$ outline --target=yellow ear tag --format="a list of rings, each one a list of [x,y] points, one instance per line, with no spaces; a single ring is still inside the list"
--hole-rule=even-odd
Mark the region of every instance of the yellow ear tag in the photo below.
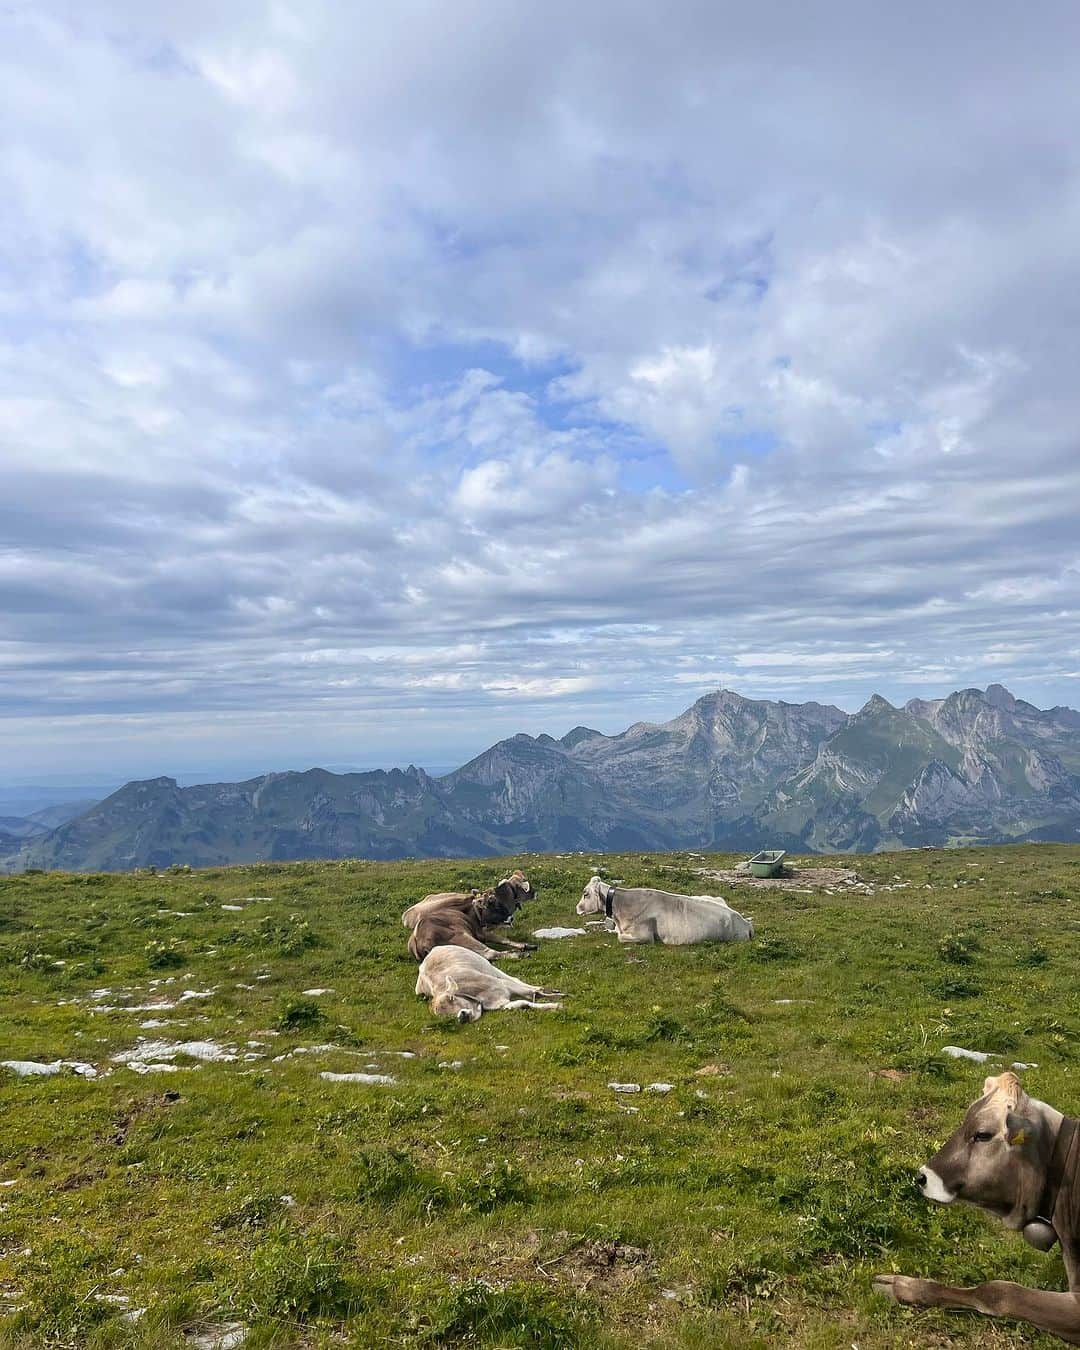
[[[1008,1141],[1011,1146],[1023,1146],[1027,1141],[1027,1129],[1021,1128],[1017,1133],[1009,1137]]]

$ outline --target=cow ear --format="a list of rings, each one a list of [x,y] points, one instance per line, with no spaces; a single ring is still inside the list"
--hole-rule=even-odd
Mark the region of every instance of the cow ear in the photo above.
[[[1023,1147],[1034,1137],[1035,1129],[1033,1122],[1027,1118],[1017,1114],[1010,1110],[1006,1117],[1006,1140],[1010,1147]]]

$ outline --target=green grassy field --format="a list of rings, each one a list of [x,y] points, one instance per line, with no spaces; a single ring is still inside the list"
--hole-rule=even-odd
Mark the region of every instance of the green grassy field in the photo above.
[[[1079,847],[1038,846],[850,857],[875,893],[812,894],[711,887],[693,874],[687,855],[281,864],[153,875],[30,875],[0,878],[0,1059],[92,1063],[101,1076],[21,1077],[0,1069],[0,1190],[0,1346],[191,1346],[191,1336],[237,1322],[250,1329],[246,1345],[829,1347],[1053,1345],[1047,1336],[975,1318],[898,1309],[870,1295],[870,1275],[892,1269],[966,1282],[998,1277],[1063,1288],[1060,1259],[1041,1256],[976,1212],[927,1206],[909,1180],[978,1094],[986,1068],[940,1055],[947,1043],[1039,1065],[1023,1074],[1029,1090],[1067,1110],[1080,1110]],[[564,1012],[497,1012],[468,1027],[435,1021],[417,998],[399,913],[426,891],[494,882],[514,862],[541,888],[511,935],[552,923],[575,924],[574,907],[589,873],[694,892],[718,890],[757,923],[753,944],[624,949],[604,933],[544,944],[514,972],[567,992]],[[114,1060],[143,1038],[218,1044],[238,1058],[216,1063],[177,1057],[178,1071],[141,1074]],[[393,1085],[327,1081],[320,1073],[368,1071],[373,1064]],[[618,1096],[607,1083],[672,1083],[671,1093]]]

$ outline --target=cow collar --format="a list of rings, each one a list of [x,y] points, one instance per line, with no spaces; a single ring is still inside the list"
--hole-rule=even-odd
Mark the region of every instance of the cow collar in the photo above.
[[[617,889],[616,885],[612,885],[604,899],[605,914],[608,919],[612,918],[614,896]]]
[[[1080,1120],[1065,1116],[1062,1121],[1058,1131],[1037,1213],[1037,1219],[1053,1228],[1053,1216],[1066,1164],[1075,1136],[1080,1125]]]

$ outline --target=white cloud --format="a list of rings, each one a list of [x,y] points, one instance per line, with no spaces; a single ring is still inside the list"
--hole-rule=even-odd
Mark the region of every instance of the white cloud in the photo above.
[[[137,758],[149,740],[175,754],[242,756],[254,736],[275,759],[293,747],[344,753],[320,727],[410,753],[512,730],[671,715],[701,680],[789,698],[805,688],[852,703],[998,678],[1063,701],[1079,644],[1077,336],[1066,298],[1080,286],[1080,155],[1073,139],[1080,89],[1060,56],[1080,35],[1076,9],[1052,2],[1034,23],[1006,7],[869,9],[840,1],[811,12],[687,4],[661,17],[647,6],[360,5],[55,0],[8,8],[0,20],[0,75],[12,116],[0,159],[0,670],[0,749],[11,763]]]

